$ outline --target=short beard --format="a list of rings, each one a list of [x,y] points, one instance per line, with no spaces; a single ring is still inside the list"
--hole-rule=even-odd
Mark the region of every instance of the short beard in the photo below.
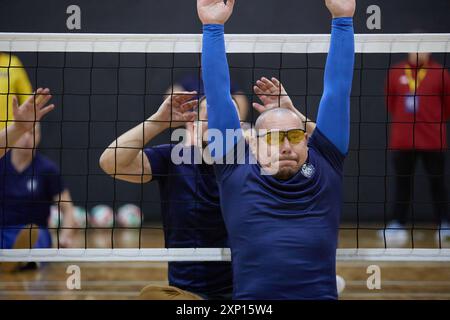
[[[296,168],[288,167],[290,168],[279,169],[277,173],[272,176],[276,178],[276,179],[283,180],[287,180],[291,178],[297,174],[299,170],[300,169]]]

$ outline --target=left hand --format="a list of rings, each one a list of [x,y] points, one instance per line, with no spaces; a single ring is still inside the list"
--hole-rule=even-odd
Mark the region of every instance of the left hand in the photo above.
[[[226,5],[224,0],[197,0],[197,7],[198,15],[200,19],[203,24],[224,24],[230,17],[233,11],[235,0],[227,0]]]
[[[255,93],[264,105],[257,103],[253,103],[253,107],[260,113],[270,109],[279,107],[289,109],[295,111],[296,110],[291,100],[283,86],[278,79],[274,78],[274,77],[270,80],[264,77],[257,81],[253,89]]]
[[[13,97],[13,105],[12,103],[14,117],[15,121],[15,126],[20,130],[24,132],[31,130],[34,126],[36,121],[40,121],[43,116],[49,112],[54,109],[54,104],[46,105],[52,97],[48,88],[38,88],[36,93],[31,96],[20,106],[18,105],[18,101],[17,97]]]
[[[333,18],[348,17],[353,17],[355,12],[356,6],[356,0],[325,0],[327,8],[328,8],[333,17]]]

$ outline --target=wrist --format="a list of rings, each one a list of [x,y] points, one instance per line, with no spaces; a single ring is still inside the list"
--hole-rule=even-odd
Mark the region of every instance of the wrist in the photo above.
[[[22,126],[17,124],[15,120],[11,125],[7,126],[8,131],[11,133],[11,132],[15,132],[19,134],[23,134],[27,131],[29,131],[24,127]]]
[[[353,17],[351,16],[346,15],[338,16],[334,16],[333,14],[332,23],[334,25],[353,25]]]
[[[213,22],[211,23],[204,23],[203,26],[203,32],[224,32],[224,27],[225,27],[223,23],[218,23],[220,22],[215,23]]]
[[[168,129],[170,126],[170,122],[158,113],[155,113],[155,114],[148,118],[144,123],[144,128],[146,131],[151,128],[151,129],[155,129],[156,128],[162,130]]]

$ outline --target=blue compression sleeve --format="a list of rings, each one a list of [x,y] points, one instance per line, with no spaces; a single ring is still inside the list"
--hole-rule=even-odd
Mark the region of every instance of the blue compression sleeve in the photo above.
[[[353,18],[334,18],[332,24],[331,42],[325,69],[324,80],[324,89],[319,108],[317,122],[317,126],[320,130],[338,149],[343,154],[348,153],[350,130],[350,97],[352,84],[354,61],[354,43]]]
[[[227,129],[240,129],[240,121],[234,104],[232,100],[230,89],[230,77],[225,48],[224,31],[224,25],[208,24],[203,26],[202,72],[207,102],[208,124],[208,129],[219,129],[224,140],[224,145],[225,154],[214,154],[215,158],[223,157],[234,145],[236,141],[226,143],[225,138]]]

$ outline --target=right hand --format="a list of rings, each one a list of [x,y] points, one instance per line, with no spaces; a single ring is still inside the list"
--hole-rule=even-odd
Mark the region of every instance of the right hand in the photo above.
[[[257,103],[253,103],[253,107],[260,113],[262,113],[267,110],[279,107],[289,109],[295,111],[296,110],[291,100],[283,86],[278,79],[274,78],[274,77],[270,80],[264,77],[257,81],[253,89],[255,93],[264,105]]]
[[[197,99],[189,101],[198,92],[192,91],[194,92],[184,92],[174,93],[167,97],[165,101],[161,105],[156,113],[151,118],[151,120],[165,122],[172,127],[177,127],[181,126],[187,122],[195,121],[198,112],[192,111],[199,104]]]
[[[235,0],[227,0],[226,5],[224,0],[197,0],[197,7],[198,15],[200,19],[203,24],[224,24],[228,20],[232,13],[234,8]]]
[[[355,12],[356,6],[356,0],[326,0],[325,2],[327,7],[332,15],[333,18],[348,17],[353,17]]]
[[[31,130],[34,126],[36,122],[40,121],[43,116],[55,108],[54,104],[46,106],[48,102],[52,97],[48,88],[40,88],[36,90],[36,93],[31,96],[20,106],[18,104],[18,100],[16,96],[13,97],[13,101],[12,108],[13,106],[14,123],[15,127],[24,132]]]

